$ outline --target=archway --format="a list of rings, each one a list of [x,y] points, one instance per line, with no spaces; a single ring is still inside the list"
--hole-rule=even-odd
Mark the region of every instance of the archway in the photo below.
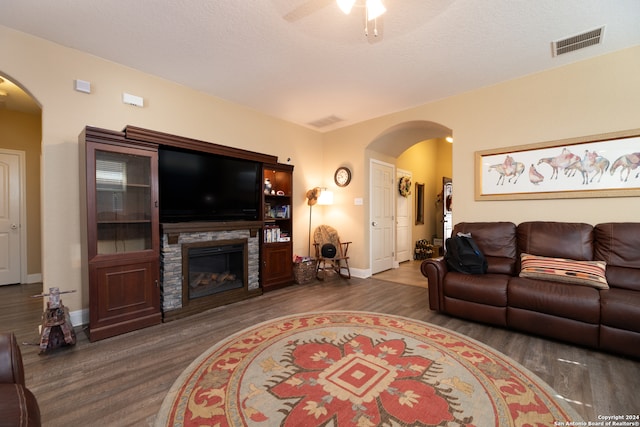
[[[23,179],[20,198],[22,205],[19,221],[15,228],[20,229],[20,283],[36,283],[42,281],[41,193],[41,186],[40,165],[42,149],[42,108],[35,98],[13,78],[0,71],[0,128],[4,129],[0,135],[0,149],[10,152],[16,152],[24,158]]]
[[[436,205],[437,196],[441,191],[443,177],[451,178],[451,145],[444,139],[452,136],[452,130],[438,123],[427,121],[410,121],[393,126],[383,132],[367,146],[365,163],[369,169],[370,181],[369,190],[372,208],[365,233],[369,241],[371,274],[382,271],[390,265],[389,257],[393,257],[393,265],[398,266],[394,256],[397,252],[396,231],[394,226],[392,239],[388,239],[388,233],[381,232],[380,226],[386,222],[376,211],[383,211],[391,212],[393,217],[389,221],[399,224],[396,214],[396,205],[398,196],[389,198],[377,193],[381,191],[374,183],[375,179],[374,175],[380,173],[376,162],[385,162],[393,167],[394,178],[397,168],[402,169],[404,173],[408,172],[417,179],[413,182],[421,182],[425,190],[421,202],[427,205],[426,220],[419,223],[413,222],[410,226],[411,245],[417,240],[430,239],[436,235],[437,209]],[[416,211],[415,199],[411,198],[410,209]],[[403,152],[412,153],[404,156],[407,160],[403,160]],[[377,236],[385,236],[384,240]],[[393,247],[389,247],[391,241]]]
[[[452,135],[451,129],[438,123],[429,121],[417,120],[398,124],[391,127],[372,140],[366,148],[371,151],[395,158],[415,144],[426,140],[444,138]]]

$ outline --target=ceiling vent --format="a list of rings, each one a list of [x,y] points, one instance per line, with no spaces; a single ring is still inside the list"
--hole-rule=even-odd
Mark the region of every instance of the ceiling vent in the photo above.
[[[604,32],[604,26],[575,36],[574,36],[552,42],[552,54],[554,57],[590,46],[596,45],[601,43]]]
[[[312,122],[309,122],[308,124],[317,128],[321,128],[340,122],[345,120],[341,118],[334,115],[333,115],[323,118],[319,119]]]

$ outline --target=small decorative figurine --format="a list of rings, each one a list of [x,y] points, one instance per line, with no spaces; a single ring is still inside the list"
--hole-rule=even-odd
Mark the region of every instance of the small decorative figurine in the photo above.
[[[58,287],[51,287],[48,294],[44,294],[34,295],[34,297],[43,297],[48,296],[47,308],[42,315],[42,319],[40,343],[40,353],[42,354],[50,350],[66,345],[74,345],[76,342],[76,337],[71,323],[68,309],[62,303],[60,296],[61,293],[66,293],[75,292],[75,290],[60,292]]]

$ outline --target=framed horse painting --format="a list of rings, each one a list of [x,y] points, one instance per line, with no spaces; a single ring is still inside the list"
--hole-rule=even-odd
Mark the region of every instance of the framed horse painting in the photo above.
[[[481,200],[575,198],[640,196],[640,129],[626,131],[497,149],[479,151],[475,152],[475,200]]]

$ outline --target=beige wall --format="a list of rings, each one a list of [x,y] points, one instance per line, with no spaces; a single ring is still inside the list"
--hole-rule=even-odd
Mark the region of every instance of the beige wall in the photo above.
[[[42,205],[42,268],[44,287],[57,286],[62,290],[76,290],[76,293],[65,295],[64,302],[72,312],[88,307],[88,286],[81,282],[81,258],[78,136],[86,124],[116,130],[132,125],[279,156],[281,163],[289,157],[295,166],[294,181],[294,234],[303,238],[294,238],[294,252],[306,255],[308,216],[304,194],[309,187],[318,185],[322,175],[322,134],[263,115],[244,107],[221,100],[156,77],[0,26],[0,72],[25,89],[42,105]],[[144,97],[145,107],[139,108],[123,104],[121,100],[123,91]],[[72,90],[75,78],[92,82],[92,93],[88,95]]]
[[[40,197],[41,123],[41,114],[30,114],[0,109],[0,148],[16,150],[25,152],[25,178],[27,222],[27,274],[35,280],[39,280],[41,272],[41,232]]]
[[[388,129],[406,122],[427,120],[453,130],[453,176],[456,201],[454,221],[507,219],[516,222],[531,219],[565,220],[590,222],[637,220],[640,204],[639,198],[615,198],[597,201],[590,199],[543,201],[479,202],[474,200],[473,151],[640,127],[640,47],[626,50],[453,97],[328,133],[322,134],[259,114],[251,110],[140,72],[0,26],[0,54],[3,59],[0,71],[29,91],[43,107],[42,138],[42,220],[44,285],[78,290],[77,294],[66,295],[65,302],[72,311],[87,307],[87,286],[81,282],[80,257],[78,150],[77,136],[85,124],[118,130],[129,124],[275,155],[283,161],[290,157],[295,165],[294,198],[294,253],[307,254],[308,212],[304,196],[307,189],[317,186],[333,187],[333,173],[339,165],[349,166],[353,173],[352,184],[335,192],[335,205],[314,210],[314,223],[322,221],[333,224],[354,243],[351,250],[353,268],[366,271],[369,267],[368,145]],[[145,97],[145,108],[138,108],[122,104],[121,97],[124,91]],[[92,82],[93,93],[89,95],[73,91],[74,78]],[[354,198],[363,198],[364,204],[360,206],[354,204]]]
[[[453,222],[474,221],[509,220],[517,223],[528,220],[580,221],[592,224],[607,221],[638,221],[640,210],[640,197],[596,199],[575,199],[524,201],[474,201],[474,151],[640,128],[640,46],[629,49],[466,93],[328,133],[324,141],[324,161],[326,173],[344,159],[351,159],[357,179],[348,191],[348,197],[359,196],[365,197],[365,206],[342,205],[340,214],[350,219],[349,238],[358,244],[353,247],[353,264],[361,268],[369,268],[369,212],[367,195],[368,155],[366,148],[388,129],[402,123],[423,120],[437,123],[453,130],[453,179],[454,197]]]
[[[414,224],[412,230],[412,242],[422,239],[431,240],[437,234],[438,228],[442,227],[441,219],[438,215],[438,210],[442,210],[442,204],[436,205],[437,196],[442,190],[442,177],[451,177],[452,165],[452,146],[443,139],[439,138],[420,142],[414,145],[402,153],[395,162],[395,167],[412,172],[413,192],[413,206]],[[416,202],[415,183],[425,183],[424,204],[425,217],[424,224],[415,224]]]

